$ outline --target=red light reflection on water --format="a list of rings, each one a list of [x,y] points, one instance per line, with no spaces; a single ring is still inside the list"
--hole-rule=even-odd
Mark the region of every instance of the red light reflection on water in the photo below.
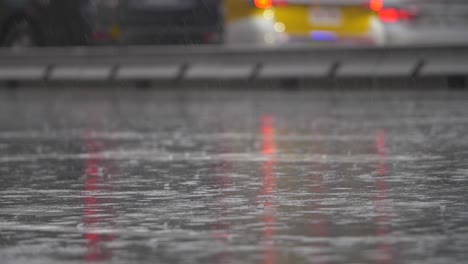
[[[377,216],[375,220],[377,226],[376,235],[383,239],[391,232],[389,212],[388,213],[386,200],[388,195],[387,179],[388,171],[387,159],[386,140],[386,130],[381,130],[376,133],[375,140],[375,150],[378,157],[377,170],[377,177],[376,185],[377,193],[374,197],[374,206]],[[379,263],[385,264],[394,262],[393,259],[395,251],[392,245],[384,241],[379,246],[379,252],[381,256]]]
[[[103,242],[108,242],[114,240],[114,235],[110,234],[103,234],[99,232],[93,231],[100,224],[104,224],[109,221],[101,216],[104,213],[110,215],[113,209],[103,204],[110,203],[108,199],[96,196],[96,192],[103,191],[110,191],[108,186],[106,188],[106,179],[103,178],[104,171],[109,172],[109,168],[104,165],[99,155],[100,148],[99,144],[91,135],[91,133],[87,133],[85,137],[85,142],[88,158],[85,163],[85,170],[86,176],[84,184],[85,193],[83,198],[84,208],[83,224],[86,231],[85,232],[86,245],[87,251],[84,256],[84,260],[89,262],[109,260],[112,256],[112,252],[103,246]]]
[[[276,147],[274,139],[275,136],[274,119],[272,116],[267,115],[261,117],[261,126],[260,130],[261,134],[261,153],[264,155],[271,155],[276,153]]]
[[[276,210],[274,207],[275,203],[272,196],[276,193],[276,179],[274,174],[275,166],[275,160],[273,155],[277,152],[275,141],[275,133],[274,118],[268,115],[262,117],[260,130],[261,138],[261,154],[265,156],[266,160],[262,164],[262,184],[260,192],[264,199],[263,204],[264,214],[262,220],[264,225],[263,230],[262,237],[264,245],[263,255],[264,254],[263,264],[272,264],[276,262],[276,250],[273,238],[275,232],[274,227],[276,220]]]

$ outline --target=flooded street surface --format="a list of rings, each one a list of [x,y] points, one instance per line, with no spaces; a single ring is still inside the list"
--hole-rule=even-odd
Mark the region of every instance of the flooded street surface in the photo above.
[[[262,264],[303,263],[462,263],[468,259],[468,93],[450,93],[430,91],[408,92],[350,92],[204,91],[159,92],[150,90],[130,91],[96,90],[84,91],[62,90],[36,91],[35,90],[0,91],[0,263],[84,263],[91,262],[114,263],[257,263]]]

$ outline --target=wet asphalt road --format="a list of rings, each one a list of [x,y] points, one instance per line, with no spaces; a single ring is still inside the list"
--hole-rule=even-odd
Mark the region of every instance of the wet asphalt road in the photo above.
[[[0,263],[84,263],[91,262],[114,263],[404,263],[464,263],[468,257],[468,93],[427,91],[346,92],[210,91],[180,91],[42,90],[0,90]]]

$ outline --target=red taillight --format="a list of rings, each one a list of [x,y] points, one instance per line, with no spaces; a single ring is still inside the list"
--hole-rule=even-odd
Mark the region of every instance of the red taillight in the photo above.
[[[377,12],[381,11],[383,7],[383,3],[382,0],[370,0],[369,3],[369,8],[374,11]]]
[[[404,20],[410,20],[415,18],[416,16],[416,14],[407,10],[399,10],[399,19]]]
[[[270,8],[274,6],[284,6],[288,4],[288,0],[254,0],[254,3],[255,7],[259,8],[264,9]]]
[[[368,0],[369,8],[373,11],[377,13],[379,18],[382,22],[389,23],[394,23],[400,21],[408,21],[416,18],[417,14],[416,10],[413,8],[405,8],[385,7],[383,1],[384,0]]]
[[[378,12],[379,18],[382,22],[389,23],[394,23],[400,21],[408,21],[414,19],[416,16],[416,14],[407,10],[403,9],[389,8],[384,8]]]
[[[273,0],[254,0],[254,3],[257,8],[263,8],[261,9],[269,8],[273,6]]]
[[[399,11],[393,8],[387,8],[379,11],[379,17],[381,21],[388,23],[393,23],[398,21],[399,19]]]

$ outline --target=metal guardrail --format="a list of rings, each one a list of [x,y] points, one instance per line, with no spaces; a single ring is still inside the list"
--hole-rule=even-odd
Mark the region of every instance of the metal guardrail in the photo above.
[[[104,81],[201,80],[250,80],[335,78],[379,78],[392,77],[405,78],[431,76],[468,76],[468,47],[457,46],[449,47],[420,47],[352,48],[348,47],[316,48],[297,46],[272,48],[232,47],[215,46],[143,47],[87,47],[65,48],[45,48],[14,50],[0,50],[0,81]]]

